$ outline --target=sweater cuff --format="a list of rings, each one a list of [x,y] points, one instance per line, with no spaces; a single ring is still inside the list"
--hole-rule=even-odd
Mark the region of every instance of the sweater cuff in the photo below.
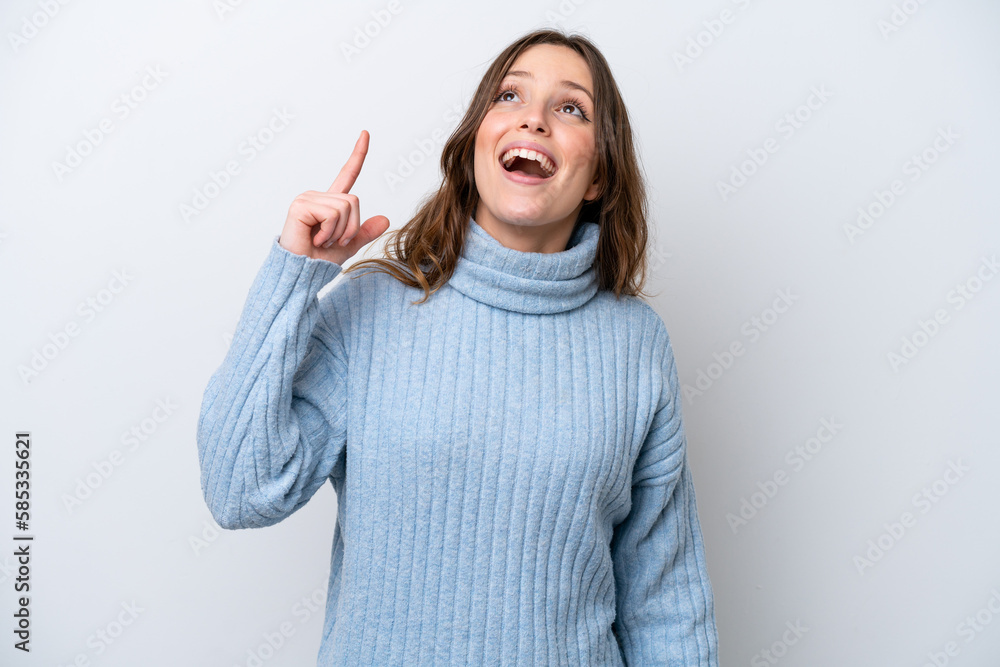
[[[342,271],[341,265],[330,261],[316,259],[290,252],[278,243],[279,235],[273,237],[267,257],[260,267],[251,287],[230,348],[242,349],[257,335],[261,341],[280,310],[290,307],[296,310],[295,318],[300,318],[315,305],[318,293]]]
[[[271,268],[279,275],[287,273],[294,274],[297,278],[297,282],[307,288],[309,299],[315,298],[319,291],[339,274],[343,268],[340,264],[322,259],[315,259],[307,256],[293,253],[279,244],[280,234],[274,236],[268,256],[265,262],[265,266]]]

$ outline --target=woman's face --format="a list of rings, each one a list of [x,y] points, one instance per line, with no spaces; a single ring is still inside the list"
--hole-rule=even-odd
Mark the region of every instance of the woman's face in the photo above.
[[[504,78],[476,135],[474,173],[480,199],[475,216],[477,223],[487,226],[502,223],[509,225],[538,226],[562,223],[570,227],[574,224],[585,199],[595,199],[600,187],[594,181],[597,163],[596,159],[592,76],[586,63],[580,55],[567,47],[543,44],[528,48],[517,58]],[[515,171],[507,171],[502,160],[514,142],[530,142],[547,155],[549,163],[516,157],[510,165]]]

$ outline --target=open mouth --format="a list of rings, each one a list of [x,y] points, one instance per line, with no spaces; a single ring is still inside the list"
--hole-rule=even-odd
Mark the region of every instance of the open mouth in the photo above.
[[[558,168],[545,154],[522,148],[514,148],[509,150],[501,156],[500,163],[505,170],[510,173],[516,173],[522,176],[544,180],[552,177]]]

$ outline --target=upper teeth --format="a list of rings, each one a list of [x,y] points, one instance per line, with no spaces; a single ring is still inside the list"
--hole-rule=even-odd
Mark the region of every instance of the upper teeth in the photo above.
[[[509,167],[511,163],[516,157],[520,157],[539,162],[545,172],[551,176],[555,171],[555,167],[551,161],[543,154],[535,151],[522,148],[514,148],[507,151],[502,157],[502,161],[505,167]]]

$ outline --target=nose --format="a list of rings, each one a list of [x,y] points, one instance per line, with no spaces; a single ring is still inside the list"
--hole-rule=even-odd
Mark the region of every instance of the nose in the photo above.
[[[520,128],[529,130],[531,132],[539,132],[545,135],[549,130],[548,121],[546,117],[546,110],[541,101],[527,104],[522,108]]]

